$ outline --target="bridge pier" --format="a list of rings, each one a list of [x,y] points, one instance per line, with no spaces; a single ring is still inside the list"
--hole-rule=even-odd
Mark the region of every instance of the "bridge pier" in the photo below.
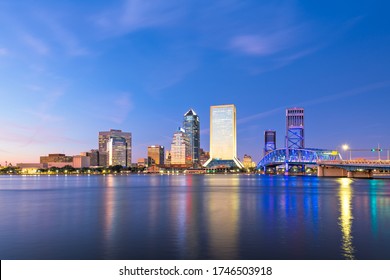
[[[348,175],[348,174],[347,170],[335,167],[330,167],[319,165],[317,171],[317,176],[320,177],[347,177]]]
[[[347,177],[350,178],[369,178],[367,179],[373,178],[373,171],[371,170],[367,170],[365,171],[348,171]]]
[[[285,166],[285,171],[284,175],[287,176],[289,175],[289,165],[286,161]]]

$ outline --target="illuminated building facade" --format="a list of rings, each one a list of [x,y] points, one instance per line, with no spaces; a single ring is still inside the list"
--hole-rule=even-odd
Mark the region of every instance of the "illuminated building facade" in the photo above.
[[[264,156],[273,151],[276,150],[276,131],[272,130],[266,130],[264,133]]]
[[[236,109],[235,105],[219,105],[219,106],[210,106],[210,159],[203,165],[208,168],[219,167],[223,166],[228,167],[234,167],[243,168],[242,163],[237,159],[236,134]]]
[[[130,132],[123,132],[120,130],[111,129],[111,131],[99,132],[99,166],[106,166],[110,165],[110,159],[111,163],[114,158],[121,158],[120,162],[123,162],[123,157],[125,157],[125,162],[124,166],[130,167],[132,160],[132,136]],[[120,156],[118,155],[114,156],[109,154],[108,147],[109,149],[109,143],[111,138],[116,138],[113,144],[117,143],[118,145],[124,140],[125,144],[126,142],[125,154]],[[119,141],[118,137],[124,139]],[[118,161],[115,159],[114,162]],[[120,148],[123,149],[123,147]]]
[[[148,156],[147,165],[150,166],[155,165],[157,166],[164,165],[164,147],[159,145],[153,145],[148,147]]]
[[[188,136],[183,128],[180,128],[174,133],[173,138],[171,145],[171,165],[182,165],[180,166],[188,165],[188,166],[192,165],[192,160],[190,148],[190,141]]]
[[[117,137],[113,136],[115,137],[110,137],[110,138],[107,144],[108,165],[110,166],[119,165],[123,166],[127,166],[127,146],[126,139],[125,139],[121,137]]]
[[[190,109],[189,111],[184,114],[183,128],[184,128],[186,134],[188,135],[190,143],[190,150],[192,159],[194,166],[198,166],[199,165],[200,149],[200,124],[199,117],[193,109]]]
[[[243,158],[243,161],[242,161],[244,168],[248,170],[252,168],[255,168],[256,167],[256,163],[254,162],[253,161],[251,156],[246,154],[245,154]]]

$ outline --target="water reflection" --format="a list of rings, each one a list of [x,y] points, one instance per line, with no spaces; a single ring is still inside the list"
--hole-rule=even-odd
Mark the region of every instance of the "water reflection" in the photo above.
[[[115,235],[115,218],[116,214],[115,207],[115,194],[116,190],[115,186],[116,182],[115,178],[111,175],[105,177],[106,180],[105,185],[106,187],[104,191],[103,204],[103,240],[104,256],[107,260],[114,257],[112,249]]]
[[[212,190],[209,193],[207,201],[208,205],[207,209],[209,236],[209,254],[214,259],[238,259],[238,246],[239,230],[238,223],[240,218],[239,213],[240,206],[239,177],[235,178],[230,177],[228,178],[219,178],[219,181],[214,181]]]
[[[340,184],[339,195],[340,211],[339,224],[341,229],[342,235],[342,241],[341,248],[343,256],[347,259],[351,260],[355,258],[355,250],[353,245],[352,226],[353,221],[352,208],[352,195],[353,193],[351,185],[353,180],[346,178],[342,178],[338,180]]]

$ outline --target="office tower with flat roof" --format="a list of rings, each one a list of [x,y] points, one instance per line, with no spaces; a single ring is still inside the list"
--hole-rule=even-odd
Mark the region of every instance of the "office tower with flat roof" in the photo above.
[[[304,108],[287,108],[286,111],[286,149],[302,149],[305,147],[304,138]]]
[[[264,156],[273,151],[276,150],[276,131],[274,130],[266,130],[264,133]]]
[[[122,137],[111,136],[107,144],[108,165],[111,166],[119,165],[122,166],[127,166],[127,154],[126,156],[127,146],[126,140]]]
[[[95,149],[93,149],[88,153],[90,157],[90,165],[93,166],[99,166],[99,151]]]
[[[148,147],[148,157],[147,162],[148,166],[150,166],[154,165],[159,166],[164,165],[164,156],[165,158],[164,150],[164,146],[158,145],[153,145]]]
[[[190,141],[188,136],[183,128],[180,128],[174,133],[171,145],[171,165],[190,166],[192,165],[192,158],[190,148]]]
[[[210,107],[210,159],[205,163],[205,167],[209,168],[225,166],[226,167],[234,167],[243,168],[242,163],[237,159],[236,134],[236,109],[235,105],[219,105]]]
[[[200,124],[199,117],[193,109],[191,109],[184,114],[183,127],[185,131],[189,138],[190,144],[190,150],[193,163],[194,167],[199,165],[200,139]]]
[[[99,132],[99,166],[106,166],[110,165],[109,163],[111,157],[111,161],[112,159],[120,155],[113,156],[108,153],[109,143],[111,138],[123,138],[126,144],[125,155],[121,155],[120,158],[125,157],[125,162],[124,166],[130,167],[132,160],[132,134],[129,132],[123,132],[120,130],[111,129],[110,131]],[[117,143],[119,146],[120,142],[118,139],[116,139],[113,144]],[[123,150],[123,147],[119,148]],[[121,162],[123,161],[121,158]]]

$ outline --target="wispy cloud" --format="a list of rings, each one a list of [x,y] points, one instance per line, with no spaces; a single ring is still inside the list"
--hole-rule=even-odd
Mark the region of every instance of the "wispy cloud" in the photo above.
[[[276,114],[285,109],[286,109],[286,106],[281,106],[283,107],[278,107],[267,111],[256,114],[246,117],[238,119],[237,122],[239,124],[243,124],[251,121],[256,120],[262,119]]]
[[[9,53],[8,49],[4,48],[5,47],[0,47],[0,56],[5,56],[9,54]]]
[[[299,36],[296,35],[303,31],[303,27],[293,27],[291,28],[281,29],[274,32],[270,30],[269,32],[265,32],[262,34],[255,34],[239,35],[232,38],[230,44],[231,48],[239,52],[250,55],[261,56],[273,55],[282,51],[293,47],[297,45],[298,41],[295,39]]]
[[[22,36],[22,39],[26,45],[30,47],[32,50],[41,55],[45,55],[49,54],[50,50],[49,46],[42,40],[30,34],[24,34],[26,35]]]
[[[66,54],[73,56],[81,56],[90,54],[90,52],[87,48],[82,45],[79,39],[76,35],[76,30],[68,28],[67,29],[67,25],[71,24],[69,22],[69,17],[64,18],[54,14],[42,10],[36,14],[39,21],[45,24],[48,29],[49,33],[59,46],[65,49]]]
[[[344,99],[348,97],[351,97],[356,96],[362,94],[371,94],[373,91],[381,89],[390,87],[390,81],[385,81],[381,82],[375,83],[344,91],[337,94],[329,95],[323,97],[298,104],[300,106],[308,106],[317,105],[330,102],[337,100]]]
[[[132,110],[134,106],[134,104],[130,93],[126,92],[122,92],[124,93],[115,94],[111,96],[110,97],[111,103],[109,106],[105,105],[107,109],[103,117],[100,112],[99,117],[107,120],[114,123],[118,124],[122,124],[127,118],[129,114]]]
[[[383,82],[379,82],[356,88],[338,93],[337,94],[327,95],[323,97],[315,99],[288,105],[282,106],[263,112],[246,117],[238,119],[237,122],[238,124],[242,124],[250,122],[256,120],[263,119],[268,117],[279,113],[287,108],[294,107],[305,107],[319,105],[355,96],[362,94],[371,94],[373,91],[381,89],[390,87],[390,81],[385,81]]]
[[[93,20],[98,27],[109,36],[117,35],[121,35],[141,29],[153,27],[165,26],[177,21],[182,15],[182,9],[179,1],[175,1],[157,0],[153,1],[137,0],[123,0],[119,6],[110,8],[93,17]]]
[[[43,100],[38,103],[38,105],[22,111],[25,113],[36,119],[40,124],[47,123],[54,123],[59,122],[64,120],[64,117],[51,113],[51,112],[56,105],[59,99],[65,94],[65,88],[60,88],[53,90],[48,90],[36,85],[28,85],[27,88],[34,92],[39,92],[40,96],[44,96]]]

